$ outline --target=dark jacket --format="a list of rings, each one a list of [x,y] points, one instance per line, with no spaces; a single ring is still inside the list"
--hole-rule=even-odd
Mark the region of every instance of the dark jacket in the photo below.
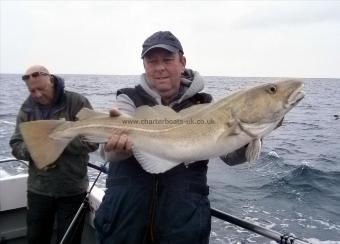
[[[141,243],[208,243],[211,226],[210,213],[210,206],[208,198],[209,189],[207,185],[207,160],[192,163],[187,168],[183,163],[164,173],[156,175],[145,172],[135,158],[132,156],[126,159],[110,163],[108,177],[106,183],[107,189],[101,205],[96,214],[95,223],[99,244],[118,243],[136,244]],[[122,89],[117,92],[117,96],[124,94],[132,100],[135,107],[146,105],[153,106],[158,104],[155,98],[151,96],[139,85],[134,88]],[[179,111],[195,104],[211,102],[212,97],[205,93],[194,92],[189,96],[170,106],[175,110]],[[183,94],[188,94],[185,90],[192,89],[190,81],[186,79],[187,83]]]
[[[88,100],[83,96],[74,92],[64,90],[64,84],[63,79],[57,76],[52,76],[54,81],[54,97],[51,107],[44,107],[34,102],[30,96],[25,101],[21,107],[17,116],[15,131],[11,138],[9,143],[12,149],[12,153],[17,159],[28,160],[29,162],[28,191],[47,196],[58,197],[75,195],[86,192],[88,186],[87,165],[89,158],[88,153],[96,150],[99,146],[95,144],[84,143],[76,138],[69,144],[53,166],[47,169],[40,170],[36,168],[28,152],[19,129],[19,124],[23,122],[44,119],[59,119],[63,118],[69,121],[76,121],[76,115],[82,107],[92,108]]]

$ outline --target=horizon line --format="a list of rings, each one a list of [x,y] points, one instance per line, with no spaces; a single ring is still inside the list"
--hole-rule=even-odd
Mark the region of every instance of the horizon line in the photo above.
[[[292,76],[262,76],[256,75],[252,76],[246,75],[248,76],[232,75],[203,75],[201,74],[202,77],[220,77],[239,78],[286,78],[306,79],[340,79],[340,77],[310,77]],[[72,75],[97,76],[139,76],[142,74],[100,74],[82,73],[53,73],[51,74],[60,75]],[[0,73],[0,75],[21,75],[21,73],[10,73],[5,72],[7,73]]]

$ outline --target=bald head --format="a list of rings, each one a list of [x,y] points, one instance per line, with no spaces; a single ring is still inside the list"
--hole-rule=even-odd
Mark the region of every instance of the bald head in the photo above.
[[[50,74],[47,68],[41,65],[32,65],[34,66],[30,66],[26,71],[25,74],[31,74],[35,72],[43,72],[49,74]]]
[[[34,101],[42,105],[49,105],[52,103],[54,94],[54,85],[49,72],[44,66],[39,65],[35,65],[28,68],[23,76],[23,80],[24,80],[30,93],[30,95]]]

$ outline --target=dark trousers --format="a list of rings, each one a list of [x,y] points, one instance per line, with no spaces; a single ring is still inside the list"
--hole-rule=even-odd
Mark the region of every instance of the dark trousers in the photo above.
[[[196,193],[179,191],[171,192],[167,191],[162,194],[156,203],[153,230],[150,229],[150,201],[148,192],[140,186],[122,186],[108,188],[101,204],[97,211],[94,223],[96,230],[98,244],[208,244],[211,226],[210,211],[210,206],[207,197]]]
[[[29,192],[28,191],[27,196],[28,203],[27,204],[27,230],[28,244],[50,244],[52,236],[55,219],[57,220],[57,243],[60,243],[63,237],[74,217],[86,195],[86,193],[78,195],[65,197],[55,198]],[[65,243],[70,244],[80,244],[84,223],[84,216],[81,216],[76,223]]]

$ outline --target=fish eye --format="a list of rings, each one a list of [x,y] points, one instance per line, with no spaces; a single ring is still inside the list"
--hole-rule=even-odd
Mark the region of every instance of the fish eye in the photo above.
[[[277,87],[274,85],[270,85],[267,89],[267,91],[271,94],[275,94],[277,90]]]

